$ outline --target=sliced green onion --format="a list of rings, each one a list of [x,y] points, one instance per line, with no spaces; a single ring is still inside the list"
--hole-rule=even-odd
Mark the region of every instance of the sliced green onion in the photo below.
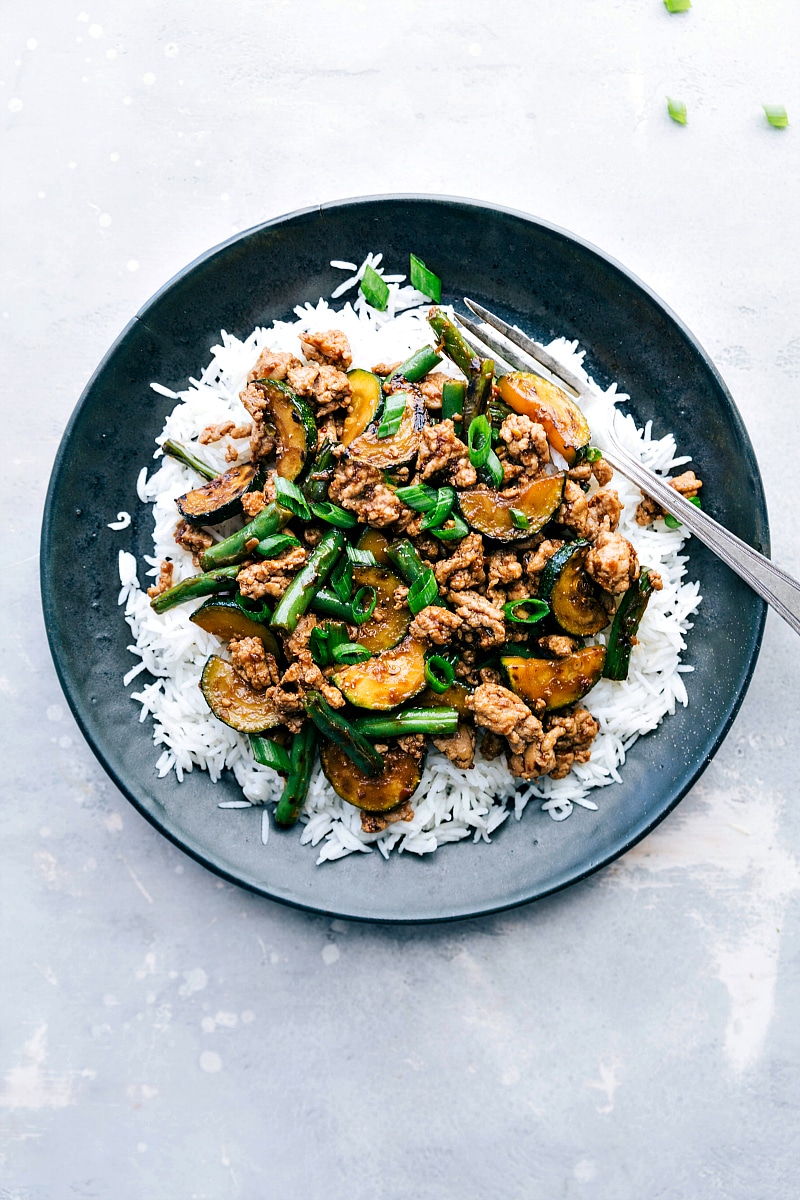
[[[466,380],[449,379],[442,385],[442,407],[441,412],[442,420],[454,418],[463,414],[463,410],[466,393]]]
[[[346,642],[334,647],[331,652],[333,662],[337,664],[352,665],[365,661],[372,657],[371,652],[364,646],[358,643]]]
[[[455,677],[454,663],[442,655],[434,654],[426,657],[424,668],[425,677],[432,690],[438,694],[442,694],[453,684]]]
[[[268,623],[272,615],[272,611],[266,603],[251,600],[238,592],[235,594],[235,600],[240,609],[253,620],[260,623]]]
[[[441,302],[441,279],[427,267],[424,262],[414,254],[410,252],[410,283],[417,290],[437,304]]]
[[[767,119],[771,126],[777,128],[784,128],[788,127],[788,116],[785,107],[781,106],[762,105]]]
[[[434,601],[438,595],[438,586],[432,569],[427,568],[424,572],[411,586],[408,593],[407,602],[411,612],[415,615]]]
[[[346,553],[347,559],[352,566],[367,567],[372,567],[377,566],[377,561],[372,551],[359,549],[347,543],[346,548]]]
[[[406,407],[407,393],[403,392],[397,392],[387,397],[383,413],[376,436],[381,439],[394,435],[399,429]]]
[[[321,615],[350,623],[354,623],[351,605],[348,601],[342,601],[332,590],[325,588],[320,588],[314,597],[310,606],[313,611]]]
[[[502,607],[505,618],[515,623],[535,624],[542,620],[550,611],[549,605],[544,601],[532,598],[525,598],[508,602]],[[517,612],[524,609],[530,612]]]
[[[665,7],[669,13],[681,13],[687,11],[691,8],[691,0],[664,0]]]
[[[434,536],[443,541],[451,541],[460,540],[467,536],[469,532],[469,527],[459,513],[452,513],[452,525],[448,524],[444,526],[431,530]]]
[[[433,530],[441,526],[449,517],[455,501],[455,490],[449,486],[445,486],[438,489],[435,504],[422,521],[420,527],[421,531]]]
[[[310,502],[309,507],[311,512],[315,517],[339,528],[345,529],[354,528],[358,523],[358,519],[355,514],[330,501]]]
[[[514,527],[521,530],[526,530],[530,528],[530,522],[528,516],[521,510],[513,507],[509,509],[509,514]]]
[[[280,476],[276,476],[276,499],[279,504],[302,520],[307,521],[311,520],[311,514],[306,500],[299,488],[295,483]]]
[[[403,539],[391,544],[387,550],[387,555],[392,563],[398,570],[404,581],[410,585],[414,584],[427,570],[423,564],[418,552],[408,539]]]
[[[377,594],[374,588],[370,586],[364,586],[357,591],[350,605],[353,624],[362,625],[371,617],[377,604]]]
[[[680,528],[683,523],[669,513],[666,513],[664,517],[664,521],[667,528],[674,529]],[[690,498],[689,502],[698,508],[702,509],[702,504],[699,496]]]
[[[479,472],[484,481],[493,487],[498,488],[503,481],[504,475],[503,467],[499,459],[494,450],[490,450],[489,454],[483,466],[479,468]]]
[[[360,284],[360,291],[371,306],[380,311],[386,311],[390,289],[383,279],[371,266],[367,266]]]
[[[591,446],[584,447],[583,456],[584,461],[591,463],[599,461],[602,457],[602,452],[599,448]]]
[[[415,352],[397,366],[390,374],[385,381],[385,384],[396,377],[401,377],[411,383],[419,382],[441,361],[441,357],[432,346],[426,345]]]
[[[468,437],[469,458],[473,467],[478,468],[486,463],[491,453],[491,427],[485,415],[479,415],[472,420],[469,426]]]
[[[667,97],[667,104],[669,116],[673,121],[682,125],[687,125],[687,111],[685,102]]]
[[[289,755],[283,747],[270,739],[257,735],[250,735],[250,743],[254,758],[261,765],[270,767],[282,774],[289,775],[292,769]]]
[[[268,536],[260,541],[254,551],[266,559],[276,558],[286,550],[301,545],[300,541],[292,535],[282,533]]]
[[[352,575],[352,564],[346,555],[337,565],[330,578],[330,584],[337,597],[344,603],[348,603],[352,595],[353,582]]]
[[[164,454],[169,456],[198,472],[202,476],[210,481],[218,477],[219,472],[210,466],[182,444],[171,439],[167,439],[162,443],[161,448]]]
[[[329,621],[314,627],[309,638],[309,647],[314,662],[321,667],[330,666],[334,660],[333,653],[336,647],[347,642],[349,637],[347,626],[344,622],[333,622]]]
[[[427,512],[433,509],[437,502],[437,490],[424,484],[416,484],[398,488],[395,494],[402,503],[416,511]]]

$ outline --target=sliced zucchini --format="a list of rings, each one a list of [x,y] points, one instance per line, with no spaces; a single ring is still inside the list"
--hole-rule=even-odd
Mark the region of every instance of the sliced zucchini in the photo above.
[[[471,710],[468,706],[468,702],[471,692],[464,684],[456,681],[444,693],[437,693],[428,687],[416,700],[415,704],[421,707],[436,708],[443,706],[454,708],[458,711],[460,718],[471,720],[473,715]]]
[[[242,496],[249,491],[257,489],[263,481],[263,477],[256,464],[246,463],[232,468],[201,486],[188,492],[176,500],[178,511],[190,523],[200,525],[212,525],[220,523],[242,513]]]
[[[225,724],[242,733],[259,733],[279,725],[280,719],[265,698],[265,693],[256,691],[240,678],[230,663],[216,655],[211,655],[206,662],[201,676],[200,685],[203,695],[213,714]]]
[[[358,707],[381,711],[393,708],[421,692],[425,686],[425,647],[423,643],[408,637],[396,647],[385,651],[365,662],[343,668],[334,673],[332,679],[348,701]]]
[[[426,410],[422,397],[417,393],[409,392],[404,412],[397,432],[391,436],[383,438],[377,438],[378,422],[373,422],[369,429],[354,440],[349,447],[350,456],[360,461],[366,462],[382,470],[397,467],[416,459],[420,447],[421,431],[427,421]]]
[[[577,650],[568,657],[556,659],[529,658],[501,656],[500,662],[507,675],[511,689],[528,702],[545,701],[545,710],[550,711],[571,705],[583,697],[601,679],[605,662],[606,650],[601,646],[593,646]]]
[[[492,538],[503,541],[527,538],[539,531],[551,518],[562,502],[566,475],[560,473],[533,480],[519,490],[510,498],[499,495],[495,490],[483,485],[458,493],[458,503],[462,514],[471,527]],[[515,525],[512,517],[512,510],[523,513],[528,520],[524,530]]]
[[[233,597],[215,596],[206,602],[191,615],[190,620],[206,631],[225,641],[235,638],[252,637],[260,638],[268,652],[277,657],[281,656],[276,637],[267,626],[254,620],[245,613]]]
[[[535,374],[524,372],[511,372],[498,380],[498,391],[502,400],[516,412],[530,416],[533,420],[542,425],[552,446],[565,458],[569,465],[574,465],[578,450],[589,444],[591,436],[589,425],[581,410],[565,392],[552,383]]]
[[[411,621],[411,613],[406,605],[396,607],[393,602],[394,593],[402,586],[400,578],[389,569],[382,566],[353,568],[353,580],[355,589],[367,586],[375,588],[377,603],[371,617],[359,629],[357,641],[373,653],[378,653],[396,646],[405,636]]]
[[[291,480],[297,479],[310,461],[317,447],[318,436],[316,424],[312,409],[307,401],[298,395],[284,382],[271,379],[255,380],[255,385],[259,387],[266,402],[265,416],[274,426],[277,434],[276,457],[276,470],[281,477]]]
[[[598,589],[585,570],[584,561],[589,543],[582,538],[562,546],[547,562],[540,578],[539,597],[550,603],[552,612],[560,628],[568,634],[579,637],[586,637],[597,633],[609,623],[609,614],[600,602]]]
[[[368,812],[384,812],[394,808],[408,800],[414,794],[421,780],[424,764],[405,752],[397,745],[393,745],[384,755],[384,771],[376,777],[369,777],[356,766],[340,747],[326,740],[320,747],[320,759],[323,771],[330,784],[340,797],[356,807]]]
[[[347,373],[351,388],[350,404],[345,418],[342,435],[342,445],[347,446],[364,432],[375,419],[382,400],[381,380],[373,373],[360,369],[354,369]]]
[[[359,538],[357,545],[358,550],[366,550],[371,552],[379,565],[391,567],[392,563],[388,555],[389,540],[377,529],[371,526],[367,526]]]

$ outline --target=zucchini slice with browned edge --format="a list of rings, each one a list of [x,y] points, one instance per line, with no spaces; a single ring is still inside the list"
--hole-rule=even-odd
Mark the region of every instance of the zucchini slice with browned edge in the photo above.
[[[510,498],[499,495],[495,490],[483,485],[458,493],[458,503],[462,514],[470,526],[482,533],[497,540],[509,541],[523,539],[536,533],[552,518],[562,501],[566,475],[560,473],[533,480],[521,488]],[[513,509],[523,513],[528,523],[524,529],[517,528],[511,514]]]
[[[397,645],[405,636],[411,621],[411,614],[407,605],[395,606],[393,599],[395,593],[402,585],[401,580],[389,568],[381,566],[353,567],[353,588],[374,587],[377,599],[376,607],[368,620],[359,629],[356,641],[374,653],[379,653]]]
[[[421,707],[434,708],[445,706],[456,709],[461,719],[472,720],[473,715],[472,710],[467,705],[472,692],[462,683],[456,681],[442,693],[438,693],[429,687],[416,699],[415,704]]]
[[[241,733],[259,733],[278,726],[281,722],[272,705],[267,702],[264,692],[255,691],[237,674],[231,664],[217,655],[211,655],[204,666],[200,682],[202,693],[212,712],[222,722]]]
[[[536,374],[524,372],[512,372],[499,379],[497,385],[500,398],[517,413],[525,414],[543,427],[551,444],[564,458],[570,466],[574,465],[578,450],[589,444],[591,436],[589,424],[577,404],[559,387]]]
[[[371,552],[379,565],[391,567],[392,563],[388,555],[389,540],[377,529],[371,526],[367,526],[359,538],[357,545],[357,549]]]
[[[344,446],[349,446],[351,442],[365,432],[375,419],[382,400],[382,391],[380,379],[372,373],[362,369],[354,369],[347,373],[351,388],[350,404],[344,422],[341,441]]]
[[[540,579],[539,597],[549,603],[555,620],[563,631],[576,637],[587,637],[597,633],[608,625],[610,618],[606,610],[600,602],[598,589],[585,570],[584,559],[589,543],[584,539],[579,539],[562,546],[546,563]]]
[[[284,382],[271,379],[255,380],[265,399],[265,416],[274,426],[277,434],[276,455],[276,467],[278,475],[289,480],[296,480],[308,465],[317,447],[318,433],[314,414],[307,400],[299,396]]]
[[[349,702],[358,707],[382,711],[393,708],[410,699],[423,690],[426,684],[425,671],[425,645],[409,636],[397,646],[381,653],[365,662],[342,668],[333,674],[332,680]]]
[[[279,658],[280,652],[277,640],[269,628],[247,615],[233,597],[214,596],[203,604],[190,616],[190,620],[201,628],[225,641],[236,638],[253,637],[260,638],[268,652]]]
[[[422,429],[427,421],[426,409],[421,394],[408,391],[406,404],[397,433],[380,439],[377,435],[380,424],[373,422],[369,429],[354,440],[349,447],[349,454],[359,461],[368,463],[382,470],[397,467],[415,460],[420,447]]]
[[[406,753],[397,745],[392,745],[384,754],[384,770],[376,777],[369,777],[357,767],[338,745],[325,741],[320,748],[320,760],[324,774],[336,793],[343,799],[360,809],[369,812],[384,812],[395,808],[412,797],[420,782],[423,771],[423,763]]]
[[[201,486],[177,498],[176,503],[179,513],[193,525],[215,525],[240,514],[242,510],[242,495],[256,489],[263,483],[263,476],[256,464],[245,463],[232,468]]]
[[[602,677],[606,654],[605,646],[592,646],[579,649],[567,657],[553,659],[501,656],[500,662],[507,675],[511,689],[528,702],[545,701],[545,711],[556,710],[570,705],[581,699]]]

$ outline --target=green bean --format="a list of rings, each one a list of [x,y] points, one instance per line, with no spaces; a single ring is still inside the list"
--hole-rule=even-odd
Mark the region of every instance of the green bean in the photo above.
[[[209,481],[218,477],[219,472],[210,466],[179,442],[169,439],[162,443],[162,450],[164,454],[173,458],[196,471]]]
[[[344,545],[344,534],[338,529],[332,528],[325,533],[320,542],[301,569],[292,580],[275,610],[270,625],[291,633],[321,587],[341,553]]]
[[[640,623],[654,588],[647,568],[643,566],[638,580],[624,594],[617,610],[609,637],[603,676],[616,682],[627,678],[631,653]]]
[[[426,345],[415,352],[395,368],[387,378],[386,383],[396,377],[402,377],[410,383],[420,382],[441,360],[441,356],[430,346]]]
[[[433,736],[447,736],[456,732],[458,724],[458,711],[452,707],[436,707],[412,709],[389,716],[358,718],[352,722],[353,728],[368,738],[380,738],[402,736],[406,734],[421,733]]]
[[[305,702],[307,714],[326,737],[340,746],[347,756],[366,774],[372,778],[382,773],[384,767],[384,761],[381,755],[353,725],[329,706],[321,693],[312,691],[307,694]]]
[[[317,738],[317,730],[312,722],[308,721],[298,733],[294,735],[289,752],[291,771],[286,781],[283,793],[276,808],[274,816],[276,824],[281,828],[288,828],[295,824],[306,800],[315,753]]]
[[[208,548],[201,556],[201,565],[207,570],[240,562],[249,555],[247,544],[252,541],[261,542],[267,537],[280,531],[292,519],[292,513],[287,509],[272,501],[255,518],[234,534]]]
[[[494,362],[490,359],[482,359],[479,370],[471,376],[468,384],[463,408],[462,429],[468,429],[471,422],[474,418],[485,413],[492,391],[492,382],[494,374]]]
[[[229,566],[185,579],[159,595],[152,598],[150,602],[152,608],[156,613],[161,614],[178,605],[201,597],[221,592],[235,590],[235,582],[239,568],[235,566]]]
[[[438,340],[437,349],[441,349],[462,371],[468,379],[479,370],[480,359],[467,343],[456,326],[439,308],[433,307],[428,314],[428,322],[436,335]]]

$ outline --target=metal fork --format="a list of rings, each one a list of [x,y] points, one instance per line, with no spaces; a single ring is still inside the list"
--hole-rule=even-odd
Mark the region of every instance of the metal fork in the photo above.
[[[580,400],[592,432],[592,439],[611,466],[632,482],[681,522],[784,618],[796,633],[800,633],[800,583],[729,531],[683,496],[626,450],[620,441],[615,428],[616,413],[571,372],[565,368],[543,347],[480,305],[465,297],[465,303],[490,331],[457,314],[456,318],[464,328],[466,341],[483,357],[493,357],[500,374],[515,369],[543,374],[572,396]],[[506,339],[502,342],[490,332],[495,329]]]

